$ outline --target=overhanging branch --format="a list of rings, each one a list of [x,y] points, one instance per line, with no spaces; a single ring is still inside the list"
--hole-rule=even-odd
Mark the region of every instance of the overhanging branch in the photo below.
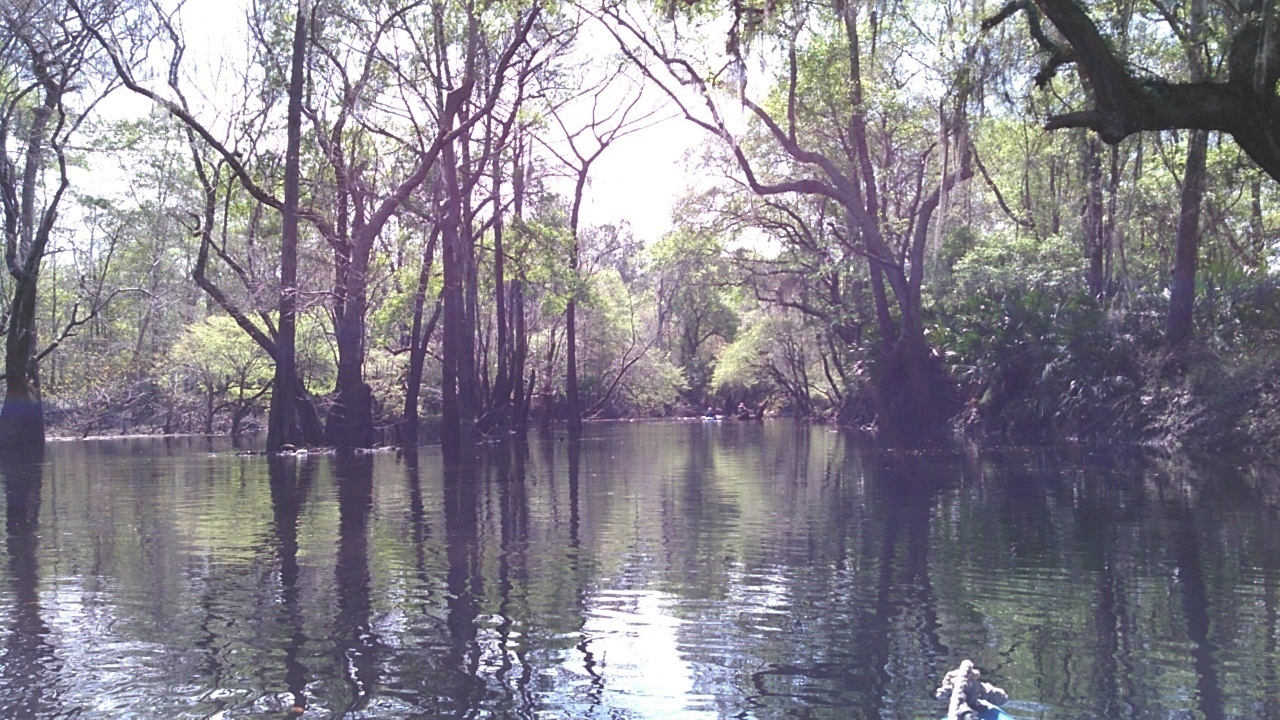
[[[1141,76],[1119,57],[1087,11],[1075,0],[1034,0],[1034,6],[1022,0],[1007,4],[982,25],[990,29],[1022,8],[1030,15],[1038,8],[1066,42],[1073,62],[1090,97],[1092,107],[1051,116],[1046,120],[1045,129],[1086,128],[1095,131],[1107,143],[1114,144],[1138,132],[1184,129],[1226,132],[1267,174],[1280,181],[1280,119],[1270,110],[1276,105],[1275,83],[1246,81],[1254,78],[1234,78],[1228,82],[1175,82],[1162,78]],[[1248,55],[1250,39],[1255,39],[1248,26],[1239,29],[1233,38],[1228,56]],[[1057,44],[1045,44],[1042,32],[1038,36],[1033,22],[1033,34],[1038,45],[1053,54]]]

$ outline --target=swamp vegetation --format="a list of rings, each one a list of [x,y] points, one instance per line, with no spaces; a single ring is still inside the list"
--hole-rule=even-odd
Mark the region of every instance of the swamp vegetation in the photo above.
[[[520,0],[259,1],[218,19],[144,0],[7,1],[0,31],[0,182],[6,267],[0,293],[6,353],[0,441],[39,446],[47,435],[268,432],[267,446],[414,444],[429,433],[452,445],[555,421],[680,415],[745,406],[913,439],[961,430],[1006,436],[1162,443],[1202,449],[1273,449],[1280,435],[1280,257],[1279,17],[1273,0],[1133,0],[737,2],[555,2]],[[667,233],[645,237],[628,224],[587,212],[594,174],[622,145],[675,143],[672,127],[697,129]]]

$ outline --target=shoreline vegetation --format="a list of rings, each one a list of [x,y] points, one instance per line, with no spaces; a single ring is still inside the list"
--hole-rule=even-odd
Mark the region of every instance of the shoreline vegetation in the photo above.
[[[266,432],[268,449],[478,442],[561,422],[574,431],[587,419],[768,414],[859,429],[890,445],[965,436],[1023,443],[1068,441],[1266,454],[1280,449],[1280,56],[1270,3],[1243,2],[1210,14],[1202,2],[1138,8],[1072,0],[1010,2],[997,11],[963,0],[868,10],[865,3],[648,2],[563,4],[534,0],[482,6],[289,0],[253,3],[217,33],[241,54],[213,59],[186,44],[193,8],[55,0],[19,6],[0,23],[0,200],[7,273],[0,274],[0,331],[5,347],[0,445],[42,446],[48,436]],[[622,219],[646,194],[596,184],[612,161],[638,186],[672,186],[667,230],[639,230]],[[634,149],[676,147],[675,125],[697,136],[679,169],[654,170]]]
[[[1280,361],[1230,361],[1209,353],[1196,359],[1199,372],[1186,371],[1187,360],[1156,354],[1135,365],[1137,380],[1114,375],[1094,402],[1066,402],[1070,398],[1056,397],[1060,411],[1055,417],[1036,417],[1033,408],[1043,406],[1043,397],[1016,397],[989,387],[974,395],[952,422],[953,431],[937,439],[984,444],[1069,445],[1143,448],[1192,456],[1223,453],[1252,460],[1265,460],[1280,448]],[[86,434],[65,421],[49,424],[50,441],[104,440],[134,437],[229,436],[229,420],[217,417],[210,433],[189,429],[167,433],[162,426],[143,426]],[[860,425],[841,421],[841,407],[831,407],[809,416],[798,416],[789,408],[755,408],[750,418],[739,415],[732,406],[725,406],[714,419],[719,422],[750,422],[778,418],[843,428],[875,439],[878,434],[873,422]],[[706,412],[682,402],[665,411],[642,414],[612,413],[586,422],[667,421],[707,422]],[[396,421],[379,426],[375,449],[399,448],[409,441],[398,436]],[[439,444],[439,416],[424,416],[417,444]],[[240,435],[247,438],[266,432],[262,409],[241,421]],[[565,432],[564,418],[544,415],[529,432]],[[468,436],[466,442],[479,445],[516,435],[512,432]],[[332,451],[334,447],[315,447],[312,452]]]
[[[1197,313],[1197,340],[1172,353],[1164,347],[1154,307],[1144,311],[1132,296],[1108,309],[1083,294],[1053,296],[1040,288],[972,294],[962,305],[930,310],[931,337],[945,355],[945,369],[961,389],[962,405],[938,439],[997,443],[1137,446],[1194,455],[1224,452],[1262,459],[1280,449],[1280,311],[1274,302],[1280,291],[1269,280],[1208,292]],[[802,422],[825,423],[878,437],[871,376],[877,367],[867,362],[840,395],[812,384],[800,398],[770,354],[743,375],[732,375],[736,347],[726,342],[712,361],[709,382],[695,392],[682,382],[687,369],[660,393],[643,386],[643,374],[620,381],[614,399],[586,420],[703,420],[709,406],[722,420],[738,422],[739,415],[794,418]],[[84,403],[68,408],[48,403],[50,437],[252,433],[264,431],[269,398],[265,392],[246,392],[226,375],[205,385],[172,385],[178,392],[161,393],[155,384],[143,385],[150,391],[119,405]],[[397,379],[393,374],[374,396],[376,446],[399,446],[411,440],[400,432],[404,419],[395,413]],[[530,398],[524,430],[566,425],[566,402],[560,385],[548,384]],[[417,442],[440,442],[439,389],[426,386]],[[482,432],[476,422],[463,437],[466,443],[492,442],[516,430],[516,423]],[[336,395],[312,398],[322,416],[330,412]],[[588,389],[601,386],[600,377],[586,373]],[[1156,307],[1162,298],[1145,299]]]

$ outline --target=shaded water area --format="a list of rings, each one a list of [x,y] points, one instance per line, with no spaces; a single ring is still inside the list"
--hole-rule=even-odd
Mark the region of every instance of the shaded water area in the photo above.
[[[938,718],[945,708],[931,694],[944,671],[969,656],[1013,698],[1007,709],[1021,718],[1280,718],[1280,525],[1275,478],[1228,468],[1213,471],[1074,450],[884,450],[832,431],[780,422],[594,424],[580,442],[556,435],[444,455],[438,447],[350,456],[241,457],[222,439],[143,439],[51,444],[41,457],[0,456],[6,519],[0,582],[0,718],[176,718],[295,717],[393,718]]]

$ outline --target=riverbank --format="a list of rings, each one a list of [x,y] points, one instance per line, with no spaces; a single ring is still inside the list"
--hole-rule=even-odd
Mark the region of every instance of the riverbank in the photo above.
[[[1280,449],[1280,391],[1275,380],[1280,370],[1280,361],[1229,359],[1201,348],[1177,356],[1153,355],[1134,363],[1129,372],[1098,379],[1088,386],[1089,377],[1072,382],[1072,391],[1051,404],[1031,393],[1018,397],[986,391],[972,399],[956,424],[962,434],[1035,442],[1067,439],[1076,442],[1156,446],[1190,453],[1229,452],[1268,457]]]

